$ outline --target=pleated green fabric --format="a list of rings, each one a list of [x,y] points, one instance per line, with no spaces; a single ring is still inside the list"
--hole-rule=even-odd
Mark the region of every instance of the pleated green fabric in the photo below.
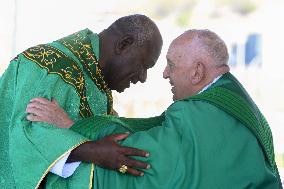
[[[278,170],[276,165],[274,151],[272,135],[270,128],[266,120],[255,104],[249,96],[245,91],[241,89],[242,86],[237,81],[231,74],[226,74],[223,78],[230,78],[235,81],[233,86],[236,91],[241,91],[238,93],[230,90],[230,86],[225,85],[220,87],[216,87],[212,89],[208,92],[205,92],[199,95],[194,96],[189,100],[205,100],[215,105],[237,118],[241,122],[255,135],[259,142],[274,173],[278,175]]]

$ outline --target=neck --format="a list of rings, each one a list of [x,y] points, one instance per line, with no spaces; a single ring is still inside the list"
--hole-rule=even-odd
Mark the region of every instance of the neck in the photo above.
[[[206,78],[204,81],[196,91],[196,94],[201,92],[205,90],[212,84],[217,81],[219,77],[224,74],[230,71],[230,69],[228,65],[223,65],[221,66],[216,68],[215,71],[211,71],[211,75],[207,74],[210,76]],[[216,79],[217,77],[217,80]]]

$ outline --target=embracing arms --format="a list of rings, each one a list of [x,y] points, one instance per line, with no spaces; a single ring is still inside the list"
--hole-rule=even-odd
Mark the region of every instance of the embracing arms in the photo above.
[[[148,157],[149,153],[135,148],[120,146],[117,142],[124,139],[128,137],[128,133],[124,133],[122,134],[115,134],[107,136],[99,140],[95,141],[89,141],[82,144],[73,150],[68,158],[67,162],[82,161],[82,162],[93,163],[101,167],[114,170],[118,170],[124,164],[128,165],[127,173],[137,176],[143,176],[143,172],[135,168],[140,168],[145,169],[150,167],[150,165],[146,163],[130,158],[129,156],[135,156]],[[54,125],[58,127],[67,129],[71,127],[74,123],[69,117],[65,111],[61,108],[55,100],[50,101],[44,98],[35,98],[31,100],[26,109],[26,111],[28,114],[27,119],[34,122],[45,122]]]

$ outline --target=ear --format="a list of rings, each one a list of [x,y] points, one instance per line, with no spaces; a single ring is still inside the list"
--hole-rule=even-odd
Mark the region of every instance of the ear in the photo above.
[[[195,85],[201,82],[205,76],[205,67],[203,63],[201,62],[196,62],[195,64],[194,62],[193,68],[193,72],[191,76],[191,81],[193,85]]]
[[[120,54],[124,51],[129,49],[129,47],[131,47],[134,42],[134,37],[130,35],[125,35],[127,36],[124,36],[117,41],[115,48],[115,52],[116,54]]]

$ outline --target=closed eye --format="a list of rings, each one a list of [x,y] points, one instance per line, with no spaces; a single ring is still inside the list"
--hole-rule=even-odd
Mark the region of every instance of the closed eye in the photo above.
[[[167,63],[168,67],[171,69],[173,69],[175,65],[175,64],[168,60]]]

